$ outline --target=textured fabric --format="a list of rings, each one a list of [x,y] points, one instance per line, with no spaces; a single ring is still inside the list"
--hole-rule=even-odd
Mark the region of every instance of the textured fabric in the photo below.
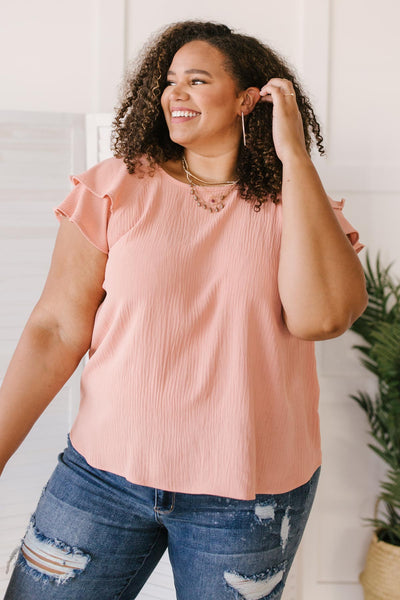
[[[265,203],[258,213],[234,190],[227,196],[224,210],[213,214],[195,205],[188,185],[173,178],[158,166],[153,177],[142,173],[130,175],[121,159],[111,158],[72,178],[75,188],[54,211],[68,216],[94,245],[108,254],[104,285],[107,295],[97,311],[88,362],[82,374],[80,410],[71,430],[71,442],[92,466],[123,476],[130,482],[176,492],[220,495],[240,499],[254,499],[257,493],[284,493],[307,482],[321,462],[318,404],[319,394],[313,342],[301,340],[291,335],[282,321],[277,281],[281,232],[281,204]],[[361,249],[356,230],[342,217],[343,202],[332,202],[339,221],[357,251]],[[201,197],[209,200],[222,194],[220,188],[210,186],[200,189]]]

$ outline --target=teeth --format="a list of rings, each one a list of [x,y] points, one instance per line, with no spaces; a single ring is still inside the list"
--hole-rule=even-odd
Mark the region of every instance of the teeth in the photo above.
[[[172,111],[172,117],[194,117],[198,115],[199,113],[187,111]]]

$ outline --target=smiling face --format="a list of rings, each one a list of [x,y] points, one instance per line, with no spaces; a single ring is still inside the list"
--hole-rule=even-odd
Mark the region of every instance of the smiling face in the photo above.
[[[231,150],[239,146],[241,135],[240,108],[241,100],[237,92],[236,83],[224,68],[225,57],[219,50],[204,41],[193,41],[182,46],[176,53],[168,71],[166,86],[161,99],[162,106],[171,139],[186,148],[199,152],[213,155]]]

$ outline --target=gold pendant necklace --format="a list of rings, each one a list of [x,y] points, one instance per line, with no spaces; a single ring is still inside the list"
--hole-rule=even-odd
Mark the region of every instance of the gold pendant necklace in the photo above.
[[[211,212],[218,212],[222,210],[225,205],[223,201],[233,188],[233,186],[239,181],[229,181],[218,183],[206,182],[195,176],[189,171],[187,163],[184,156],[182,158],[182,166],[189,184],[190,184],[191,188],[191,193],[197,205],[198,206],[210,211]],[[214,198],[210,199],[213,205],[209,205],[204,202],[201,202],[196,192],[196,185],[193,180],[194,179],[208,185],[214,186],[223,185],[229,185],[230,187],[218,200]]]

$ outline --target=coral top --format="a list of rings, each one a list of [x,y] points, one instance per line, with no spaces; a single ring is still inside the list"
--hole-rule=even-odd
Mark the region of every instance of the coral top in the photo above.
[[[153,176],[130,175],[121,159],[110,158],[72,179],[75,188],[55,210],[57,216],[66,215],[97,248],[108,255],[103,287],[107,295],[97,311],[88,360],[82,373],[80,409],[69,436],[74,446],[92,466],[118,474],[136,484],[184,493],[217,495],[249,500],[262,493],[283,493],[307,482],[321,462],[321,452],[318,408],[319,392],[313,342],[301,340],[291,335],[283,323],[277,281],[281,232],[281,204],[266,203],[255,213],[253,205],[241,198],[236,188],[226,197],[224,210],[213,214],[195,204],[188,184],[176,180],[158,166]],[[343,202],[332,202],[338,219],[357,252],[362,248],[357,233],[342,215]],[[201,187],[201,198],[221,197],[221,187]]]

